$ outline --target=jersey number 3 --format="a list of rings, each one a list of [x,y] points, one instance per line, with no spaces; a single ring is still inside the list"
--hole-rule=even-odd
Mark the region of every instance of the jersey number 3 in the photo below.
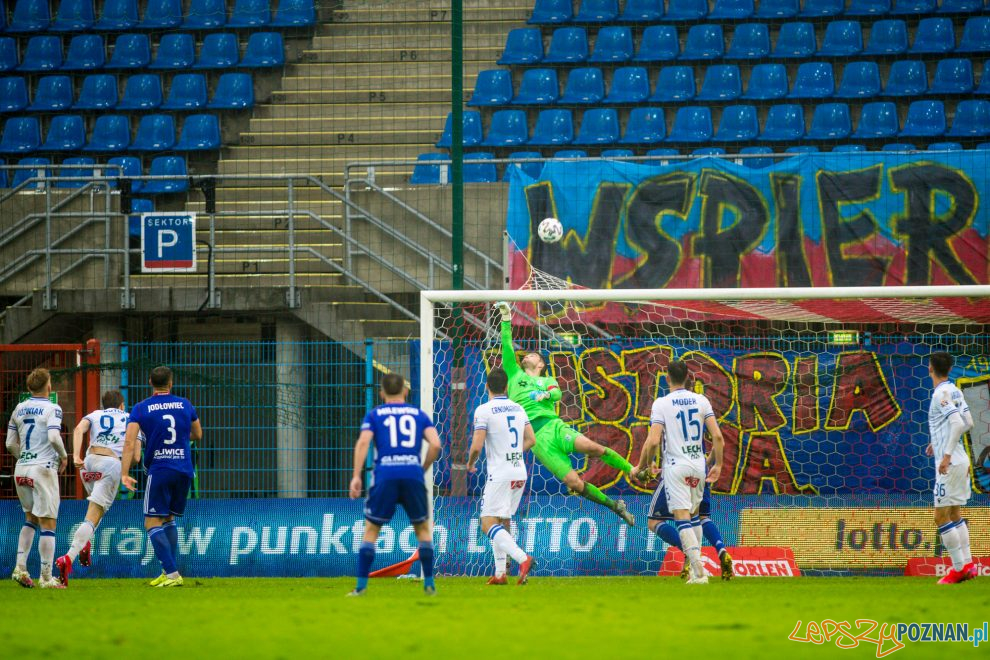
[[[416,446],[416,425],[414,417],[410,415],[402,415],[398,417],[391,416],[386,418],[383,423],[389,430],[390,442],[390,446],[394,448],[400,446],[404,448],[410,448]],[[400,434],[403,436],[400,442],[398,437]]]
[[[167,415],[162,415],[162,419],[167,420],[169,424],[168,430],[170,434],[169,439],[165,440],[163,444],[169,445],[175,443],[176,439],[175,420],[174,416],[165,414]]]

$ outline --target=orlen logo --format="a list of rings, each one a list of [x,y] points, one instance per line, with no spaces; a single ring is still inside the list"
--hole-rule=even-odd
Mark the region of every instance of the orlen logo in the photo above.
[[[734,574],[739,577],[799,577],[801,574],[798,566],[795,562],[791,549],[778,547],[731,547],[727,549],[732,557]],[[658,576],[677,576],[683,566],[684,556],[679,549],[668,547]],[[715,548],[705,546],[702,550],[703,564],[707,573],[712,576],[720,576],[721,568]]]
[[[760,560],[744,559],[742,560],[734,560],[733,565],[733,569],[735,574],[740,577],[795,577],[788,560]]]

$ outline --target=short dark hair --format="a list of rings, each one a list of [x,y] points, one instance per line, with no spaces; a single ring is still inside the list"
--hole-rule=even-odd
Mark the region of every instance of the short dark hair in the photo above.
[[[124,401],[122,394],[117,390],[109,390],[102,395],[102,404],[104,409],[118,408]]]
[[[947,377],[954,364],[954,359],[948,352],[937,352],[930,355],[929,359],[929,363],[936,376],[943,377]]]
[[[166,366],[159,366],[152,369],[150,373],[150,383],[155,388],[163,388],[169,385],[173,380],[173,375],[171,370]]]
[[[495,367],[487,374],[487,388],[495,395],[505,394],[507,389],[508,379],[506,372],[501,367]]]
[[[42,392],[51,379],[50,372],[44,368],[36,368],[30,372],[26,380],[26,384],[29,391],[34,394]]]
[[[680,360],[675,360],[670,362],[667,369],[668,379],[674,383],[683,384],[686,382],[688,373],[688,368],[685,362]]]
[[[401,394],[405,387],[405,381],[403,377],[396,373],[389,373],[384,375],[381,381],[381,388],[387,396],[397,396]]]

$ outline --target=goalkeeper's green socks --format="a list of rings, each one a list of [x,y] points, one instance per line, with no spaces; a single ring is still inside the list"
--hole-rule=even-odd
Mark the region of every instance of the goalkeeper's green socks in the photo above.
[[[585,482],[585,486],[584,491],[580,494],[587,499],[594,502],[605,506],[610,509],[614,510],[616,505],[615,502],[608,497],[599,489],[590,483]]]
[[[602,462],[610,466],[618,469],[625,473],[630,473],[633,468],[630,463],[613,450],[609,448],[605,448],[605,452],[601,457]]]

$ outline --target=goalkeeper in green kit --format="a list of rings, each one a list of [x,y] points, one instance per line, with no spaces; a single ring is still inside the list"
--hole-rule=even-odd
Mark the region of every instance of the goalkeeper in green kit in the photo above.
[[[537,459],[572,491],[591,501],[605,506],[622,518],[628,525],[633,526],[635,519],[622,500],[612,500],[592,484],[583,481],[571,464],[570,453],[577,452],[600,459],[608,465],[629,474],[633,468],[630,463],[613,450],[602,446],[565,424],[556,413],[555,406],[561,398],[561,391],[553,376],[541,376],[546,365],[539,353],[529,353],[517,364],[512,340],[511,309],[508,303],[500,302],[496,306],[501,316],[502,366],[509,378],[508,395],[511,400],[522,406],[530,420],[536,439],[533,451]]]

